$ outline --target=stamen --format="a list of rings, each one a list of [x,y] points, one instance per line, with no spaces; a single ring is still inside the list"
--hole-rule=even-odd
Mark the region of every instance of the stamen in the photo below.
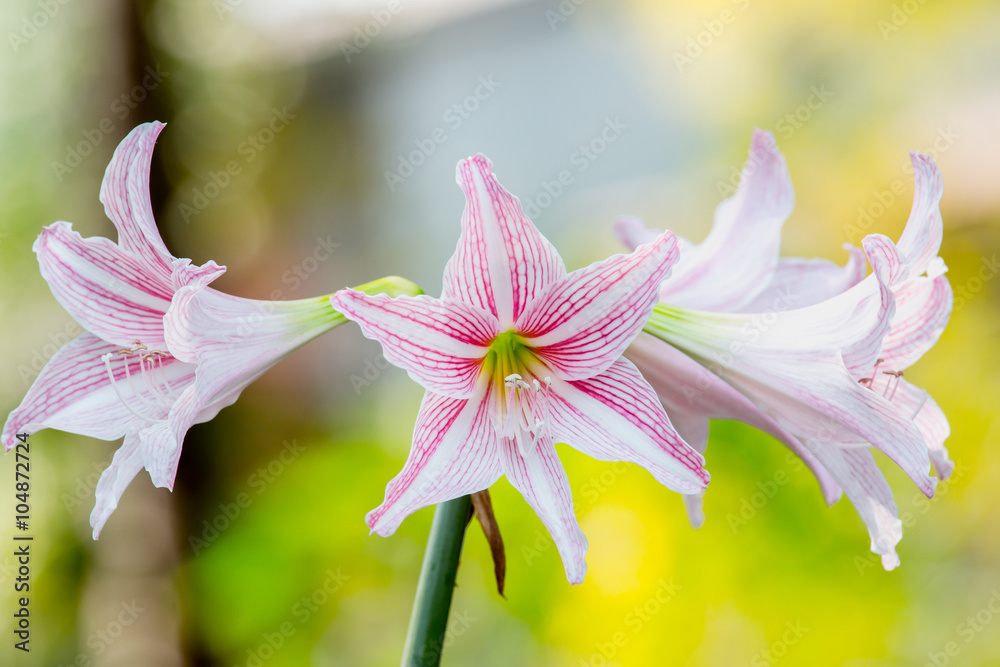
[[[151,350],[137,339],[133,343],[133,347],[106,354],[101,357],[116,395],[129,412],[148,423],[155,423],[159,418],[149,416],[135,409],[130,402],[141,404],[155,414],[159,414],[172,406],[174,389],[166,378],[166,374],[163,364],[163,359],[168,358],[168,354],[159,350]],[[127,401],[123,395],[111,365],[111,361],[116,355],[122,357],[125,379],[131,395]],[[136,354],[140,372],[138,377],[134,377],[130,370],[132,354]],[[141,379],[144,386],[137,386],[136,379]],[[144,354],[138,353],[145,350]]]
[[[522,375],[514,373],[503,378],[506,392],[505,408],[499,428],[500,435],[514,440],[522,456],[528,456],[544,434],[548,422],[549,398],[547,390],[552,382],[550,377],[544,378],[545,386],[535,378],[529,378],[530,382],[524,379]]]
[[[883,374],[896,378],[894,383],[891,379],[887,382],[885,390],[883,392],[883,396],[891,401],[893,398],[900,383],[900,381],[903,376],[903,371],[883,371]],[[890,389],[891,384],[891,394],[889,393]]]
[[[148,423],[153,423],[156,421],[138,412],[131,407],[122,395],[119,389],[110,364],[110,360],[114,355],[110,353],[102,356],[112,387],[120,401],[129,412]],[[126,359],[126,370],[128,363]]]

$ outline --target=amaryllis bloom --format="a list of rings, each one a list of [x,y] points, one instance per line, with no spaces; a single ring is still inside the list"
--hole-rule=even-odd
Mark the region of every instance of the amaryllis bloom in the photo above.
[[[480,155],[458,163],[457,179],[467,198],[458,246],[445,271],[442,298],[371,296],[349,289],[332,296],[333,307],[360,324],[363,334],[382,343],[386,358],[427,389],[417,418],[410,455],[400,474],[388,484],[384,502],[365,517],[370,529],[384,537],[393,533],[405,517],[422,507],[486,489],[503,475],[520,491],[553,536],[571,583],[584,580],[587,542],[578,525],[568,480],[554,445],[562,441],[597,459],[637,463],[670,489],[683,493],[698,493],[710,480],[700,455],[680,439],[648,383],[622,353],[648,320],[660,286],[677,256],[677,241],[668,231],[626,255],[618,255],[568,274],[558,253],[526,217],[518,200],[498,183],[486,158]]]
[[[104,237],[83,238],[64,221],[45,228],[34,245],[42,273],[57,300],[86,331],[57,352],[45,366],[20,405],[8,416],[1,438],[7,451],[16,445],[16,434],[49,427],[106,440],[125,439],[97,484],[96,505],[90,518],[95,540],[128,484],[145,467],[156,486],[172,489],[185,432],[194,424],[210,420],[223,408],[233,403],[243,389],[289,352],[346,320],[332,309],[327,296],[288,302],[258,301],[229,296],[206,286],[226,270],[211,261],[201,266],[171,256],[160,237],[151,211],[148,182],[152,151],[162,123],[148,123],[135,128],[117,148],[105,174],[100,197],[120,236],[117,244]]]
[[[861,250],[847,246],[852,256],[843,268],[824,260],[779,258],[780,230],[794,203],[786,165],[770,134],[757,131],[737,193],[718,207],[712,232],[703,244],[685,246],[671,278],[663,283],[660,301],[645,331],[632,345],[627,354],[650,380],[685,440],[704,453],[708,434],[708,418],[737,419],[772,434],[801,456],[817,477],[828,504],[846,494],[868,526],[874,551],[889,570],[900,563],[895,551],[902,528],[891,492],[870,451],[878,448],[905,471],[928,497],[933,494],[936,479],[928,475],[931,456],[939,476],[945,479],[953,468],[943,444],[949,433],[948,422],[930,395],[903,380],[903,372],[936,342],[950,318],[952,295],[938,251],[943,233],[939,207],[942,191],[940,174],[931,157],[911,154],[916,180],[914,207],[898,245],[878,233],[864,237],[862,250],[875,271],[865,278]],[[630,247],[657,233],[627,217],[618,221],[618,236]],[[703,521],[699,496],[685,498],[693,526]]]

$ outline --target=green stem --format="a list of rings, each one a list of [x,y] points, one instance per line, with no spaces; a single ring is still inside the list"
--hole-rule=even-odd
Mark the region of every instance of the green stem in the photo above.
[[[403,667],[437,667],[440,663],[447,624],[463,542],[471,511],[471,496],[464,496],[439,504],[436,508],[422,566],[401,665]]]

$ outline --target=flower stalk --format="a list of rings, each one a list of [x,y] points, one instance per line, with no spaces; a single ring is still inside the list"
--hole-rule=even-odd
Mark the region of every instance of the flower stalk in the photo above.
[[[441,503],[436,507],[423,562],[401,664],[402,667],[435,667],[440,664],[452,597],[465,534],[472,510],[471,496],[467,495]]]

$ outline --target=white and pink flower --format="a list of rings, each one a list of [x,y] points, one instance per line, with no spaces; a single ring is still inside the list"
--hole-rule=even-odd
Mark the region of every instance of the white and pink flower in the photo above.
[[[934,493],[936,479],[929,476],[930,460],[944,479],[953,468],[943,444],[949,433],[948,421],[928,393],[904,381],[902,372],[934,345],[948,322],[953,297],[938,254],[942,236],[940,171],[929,156],[911,154],[916,180],[915,202],[907,225],[897,245],[878,233],[867,236],[861,245],[875,272],[865,278],[861,250],[847,246],[851,256],[844,268],[823,260],[779,258],[780,231],[795,202],[785,162],[769,133],[756,131],[737,193],[718,207],[713,228],[704,243],[685,245],[670,280],[664,282],[652,319],[627,353],[653,385],[683,438],[701,452],[706,450],[709,418],[741,420],[771,434],[801,456],[819,480],[826,501],[833,504],[845,492],[869,528],[874,551],[889,570],[900,563],[894,549],[903,532],[890,489],[870,452],[877,448],[902,468],[928,497]],[[620,239],[630,247],[657,233],[633,218],[622,218],[616,226]],[[685,498],[693,526],[704,520],[699,495]]]
[[[105,174],[100,197],[119,234],[118,244],[104,237],[83,238],[64,221],[45,228],[34,245],[42,273],[57,300],[86,331],[57,352],[45,366],[19,406],[8,416],[1,438],[7,451],[17,444],[16,434],[54,428],[106,440],[125,439],[97,484],[97,502],[90,518],[95,540],[129,483],[145,467],[155,485],[172,489],[185,432],[194,424],[211,420],[222,408],[234,403],[243,389],[289,352],[345,320],[330,307],[327,296],[290,302],[257,301],[229,296],[206,286],[226,270],[211,261],[199,267],[171,255],[160,237],[151,211],[148,184],[152,150],[163,123],[138,125],[118,146]]]
[[[479,154],[458,164],[457,179],[467,198],[460,239],[445,272],[442,298],[371,296],[347,289],[332,296],[333,307],[360,324],[365,335],[382,343],[386,357],[427,389],[417,418],[410,455],[401,472],[388,484],[384,502],[365,518],[374,533],[391,535],[406,516],[422,507],[486,489],[503,474],[521,492],[553,536],[571,583],[584,580],[587,542],[577,523],[569,483],[554,446],[562,441],[597,459],[638,463],[669,488],[682,493],[697,493],[709,480],[701,455],[680,439],[648,383],[622,353],[649,318],[659,287],[677,257],[677,240],[667,231],[628,255],[618,255],[568,274],[558,253],[526,217],[518,200],[497,182],[488,159]]]

